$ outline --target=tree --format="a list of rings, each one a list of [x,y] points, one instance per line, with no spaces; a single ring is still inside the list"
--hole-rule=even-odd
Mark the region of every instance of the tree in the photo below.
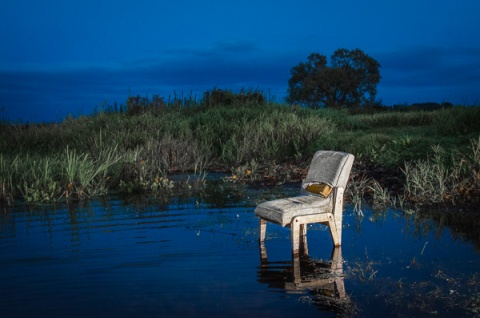
[[[358,49],[353,50],[341,49],[337,49],[331,57],[331,62],[329,67],[327,64],[327,57],[314,52],[308,56],[307,62],[302,62],[295,66],[291,70],[291,77],[288,82],[288,92],[287,101],[291,103],[300,103],[313,108],[326,107],[338,108],[345,107],[356,107],[374,102],[377,91],[376,87],[380,80],[380,75],[379,71],[380,65],[377,61]]]

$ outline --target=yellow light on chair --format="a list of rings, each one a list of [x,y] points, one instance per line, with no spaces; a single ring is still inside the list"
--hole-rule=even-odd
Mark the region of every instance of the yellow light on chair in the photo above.
[[[332,190],[332,187],[327,184],[322,183],[319,183],[315,184],[311,184],[307,185],[305,190],[312,193],[321,195],[321,196],[325,197],[325,198],[329,196]]]

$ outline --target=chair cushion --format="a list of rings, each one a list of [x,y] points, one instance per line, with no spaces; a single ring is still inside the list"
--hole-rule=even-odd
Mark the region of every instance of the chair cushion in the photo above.
[[[306,194],[294,197],[274,200],[265,202],[257,206],[255,213],[258,216],[271,222],[279,224],[283,226],[289,225],[294,217],[302,215],[307,215],[332,212],[333,208],[333,203],[332,196],[325,198],[315,195]]]
[[[323,183],[304,183],[303,186],[305,190],[311,193],[317,194],[325,198],[329,196],[332,191],[332,187],[330,185]]]

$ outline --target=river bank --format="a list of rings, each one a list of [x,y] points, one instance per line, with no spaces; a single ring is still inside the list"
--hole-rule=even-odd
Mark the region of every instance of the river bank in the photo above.
[[[0,204],[9,205],[18,200],[38,203],[89,199],[112,192],[131,193],[168,192],[176,184],[170,178],[179,173],[188,173],[199,176],[194,187],[202,183],[202,176],[209,172],[219,171],[231,174],[224,181],[263,185],[269,185],[301,181],[314,152],[320,149],[344,151],[354,154],[356,158],[347,195],[355,206],[360,207],[363,199],[379,208],[390,206],[412,209],[425,206],[476,207],[480,194],[480,107],[457,106],[429,111],[414,109],[348,111],[329,109],[307,109],[302,107],[266,102],[254,94],[240,98],[192,105],[185,101],[173,101],[169,104],[160,103],[158,98],[130,98],[124,108],[105,107],[92,116],[70,117],[59,123],[22,124],[0,123]]]

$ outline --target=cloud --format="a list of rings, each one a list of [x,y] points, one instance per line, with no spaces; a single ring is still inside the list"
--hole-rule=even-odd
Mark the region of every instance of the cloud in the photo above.
[[[153,58],[131,62],[120,70],[120,77],[129,79],[129,84],[138,83],[137,88],[131,85],[132,89],[150,86],[153,92],[160,95],[166,95],[176,91],[194,91],[198,98],[205,91],[215,87],[236,90],[243,88],[250,89],[258,89],[269,92],[282,100],[286,92],[290,68],[296,61],[288,56],[268,56],[250,43],[219,43],[208,50],[185,50],[169,51]]]
[[[228,85],[236,85],[240,83],[265,84],[277,84],[281,81],[285,85],[290,67],[288,59],[281,57],[271,58],[260,51],[253,42],[217,42],[211,49],[191,49],[170,51],[164,52],[157,57],[130,62],[124,70],[135,76],[156,80],[164,84],[202,86],[206,84],[213,85],[223,84]]]
[[[236,41],[229,40],[227,41],[215,41],[214,46],[210,51],[210,53],[239,54],[247,54],[254,53],[259,51],[258,45],[255,42],[242,40]]]
[[[51,65],[47,67],[37,66],[15,70],[9,69],[0,70],[0,109],[6,109],[0,114],[0,118],[44,121],[59,120],[71,113],[75,115],[92,112],[96,106],[105,102],[123,104],[129,95],[151,95],[155,94],[166,97],[175,93],[191,94],[199,99],[205,91],[215,87],[234,90],[245,88],[259,89],[276,96],[278,101],[282,101],[286,93],[291,67],[306,59],[306,56],[298,56],[285,53],[271,53],[258,47],[255,43],[246,41],[215,42],[208,49],[199,49],[191,48],[159,52],[157,56],[108,65]],[[415,47],[407,49],[372,55],[380,62],[382,79],[379,85],[377,97],[387,104],[420,102],[427,101],[450,101],[454,103],[478,103],[480,99],[480,49],[469,48],[461,49],[450,49],[430,47]]]
[[[238,90],[242,88],[266,90],[282,98],[286,90],[290,67],[295,63],[285,56],[269,57],[261,54],[254,44],[246,42],[218,42],[210,50],[183,50],[162,52],[159,56],[146,59],[129,61],[123,64],[104,66],[71,66],[48,69],[35,67],[34,70],[0,70],[0,107],[4,106],[7,110],[7,117],[19,117],[25,120],[30,117],[48,121],[65,117],[70,112],[77,114],[82,111],[89,113],[104,101],[124,103],[129,95],[151,95],[156,94],[166,97],[174,92],[194,92],[194,96],[201,97],[204,91],[217,87]]]
[[[413,47],[407,49],[384,53],[377,56],[381,66],[382,79],[379,88],[379,95],[382,95],[385,103],[397,103],[403,101],[415,102],[428,101],[443,101],[447,100],[457,103],[476,104],[480,99],[480,93],[478,89],[480,85],[480,48],[458,48],[454,49],[435,47]]]
[[[379,59],[382,66],[382,70],[384,74],[383,81],[390,85],[415,86],[419,85],[426,86],[458,86],[469,85],[473,82],[480,83],[480,49],[469,48],[463,49],[450,49],[426,47],[419,47],[406,50],[389,53]]]

